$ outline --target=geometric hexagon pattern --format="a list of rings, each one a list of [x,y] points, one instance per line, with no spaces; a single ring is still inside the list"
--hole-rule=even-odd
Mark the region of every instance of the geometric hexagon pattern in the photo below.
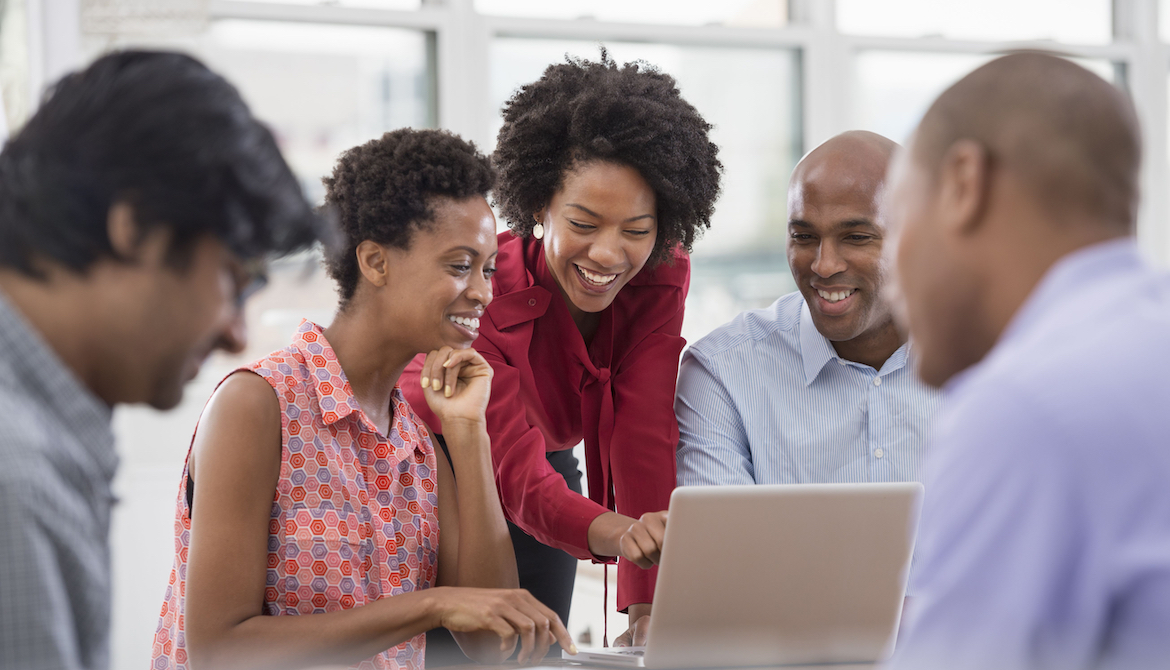
[[[396,387],[393,392],[394,416],[389,436],[380,435],[359,406],[320,326],[306,320],[301,323],[292,344],[242,369],[253,371],[271,383],[282,409],[282,464],[270,518],[264,613],[273,616],[321,613],[356,607],[384,598],[436,585],[439,536],[435,456],[429,432]],[[152,668],[159,670],[187,668],[183,631],[187,558],[191,522],[186,503],[187,472],[185,466],[178,497],[175,527],[175,559],[154,641]],[[426,635],[420,635],[355,666],[364,669],[423,668]]]

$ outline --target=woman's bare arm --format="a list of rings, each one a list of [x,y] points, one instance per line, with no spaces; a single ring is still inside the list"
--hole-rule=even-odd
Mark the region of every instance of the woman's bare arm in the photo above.
[[[188,566],[185,623],[187,648],[192,668],[289,668],[325,664],[353,664],[442,624],[457,630],[488,630],[498,643],[517,636],[525,624],[534,625],[526,613],[532,606],[519,590],[434,588],[386,598],[367,605],[333,613],[275,617],[263,615],[269,517],[281,463],[280,410],[275,393],[265,380],[251,373],[236,373],[220,387],[207,407],[197,432],[191,466],[197,489]]]
[[[446,462],[440,463],[440,584],[494,588],[514,588],[518,586],[515,557],[496,489],[484,414],[490,393],[491,368],[476,351],[445,348],[429,354],[422,370],[422,379],[428,382],[424,395],[431,408],[440,419],[454,470],[454,478],[445,470]],[[522,648],[517,660],[522,663],[540,660],[557,637],[571,651],[575,651],[557,615],[545,606],[538,604],[527,612],[531,622],[520,629]],[[491,638],[482,633],[456,633],[455,637],[467,655],[479,662],[494,663],[503,660],[512,650],[500,648],[499,638]]]

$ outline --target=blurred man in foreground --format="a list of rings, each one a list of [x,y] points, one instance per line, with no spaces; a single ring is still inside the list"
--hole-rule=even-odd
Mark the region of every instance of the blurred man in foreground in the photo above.
[[[245,347],[242,302],[263,280],[262,258],[309,246],[322,229],[270,135],[252,116],[234,88],[193,59],[178,54],[129,52],[107,56],[59,82],[43,105],[0,154],[0,668],[107,668],[111,600],[108,537],[112,499],[110,486],[117,464],[109,418],[117,403],[147,403],[161,410],[175,406],[204,359],[217,348],[235,352]]]
[[[894,662],[895,668],[1156,668],[1170,665],[1170,449],[1165,418],[1170,399],[1170,282],[1141,261],[1133,237],[1140,160],[1138,126],[1132,106],[1122,91],[1066,60],[1039,54],[1018,54],[992,61],[958,82],[935,102],[893,168],[887,210],[896,239],[897,269],[923,380],[946,391],[924,480],[927,494],[914,576],[915,605]]]

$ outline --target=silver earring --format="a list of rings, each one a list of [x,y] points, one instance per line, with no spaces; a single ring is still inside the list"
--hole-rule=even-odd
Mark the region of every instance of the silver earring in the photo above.
[[[532,234],[535,239],[539,240],[543,239],[544,235],[544,226],[540,223],[536,223],[532,229]]]

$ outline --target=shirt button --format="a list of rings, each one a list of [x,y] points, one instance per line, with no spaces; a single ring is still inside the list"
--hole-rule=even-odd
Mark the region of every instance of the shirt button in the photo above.
[[[875,377],[873,382],[875,386],[880,386],[881,384],[881,378],[879,377]]]
[[[883,458],[884,453],[883,449],[879,448],[877,448],[874,452],[874,456],[879,459]]]
[[[536,306],[537,302],[535,298],[531,298],[528,302],[529,307],[530,306]]]

